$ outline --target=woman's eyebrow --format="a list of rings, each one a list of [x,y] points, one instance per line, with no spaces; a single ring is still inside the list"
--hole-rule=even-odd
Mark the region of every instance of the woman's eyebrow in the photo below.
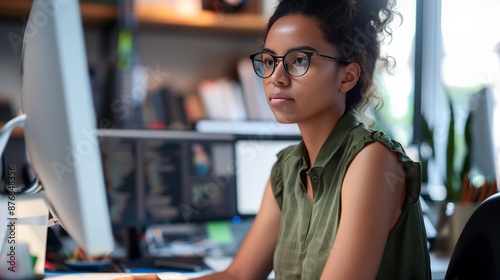
[[[305,50],[316,52],[317,50],[311,46],[303,45],[304,46],[299,46],[288,49],[287,52],[294,51],[307,51]],[[264,48],[263,51],[266,52],[273,54],[277,54],[274,51],[268,48]]]
[[[267,48],[265,48],[261,51],[273,54],[274,54],[276,53],[272,50]]]
[[[304,45],[302,46],[294,47],[294,48],[287,50],[290,51],[302,51],[307,50],[316,52],[317,50],[314,48],[310,46]]]

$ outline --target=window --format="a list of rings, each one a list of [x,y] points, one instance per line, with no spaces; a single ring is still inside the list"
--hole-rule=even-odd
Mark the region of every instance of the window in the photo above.
[[[474,100],[469,98],[483,88],[488,88],[492,94],[492,104],[500,102],[500,28],[500,17],[498,11],[500,11],[500,0],[442,0],[441,25],[443,49],[442,68],[443,85],[448,98],[453,104],[455,116],[455,123],[458,151],[461,156],[458,160],[463,159],[466,149],[463,138],[465,123],[470,111],[474,111]],[[500,146],[500,110],[498,105],[493,105],[493,123],[489,129],[493,129],[493,137],[496,148],[495,155],[498,159]],[[495,174],[494,170],[487,170],[483,172]],[[487,149],[486,144],[481,150]],[[497,168],[500,169],[497,159]]]
[[[381,52],[383,56],[387,55],[395,59],[396,63],[395,67],[388,73],[382,72],[379,78],[381,93],[384,100],[384,106],[379,113],[378,124],[379,128],[385,131],[402,144],[407,145],[411,142],[413,133],[412,122],[413,117],[414,67],[414,41],[416,22],[416,0],[398,1],[396,9],[402,16],[402,20],[396,16],[392,24],[393,34],[392,40],[387,38],[382,46]]]

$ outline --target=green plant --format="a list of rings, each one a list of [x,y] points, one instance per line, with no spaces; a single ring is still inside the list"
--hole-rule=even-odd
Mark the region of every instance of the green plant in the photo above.
[[[470,131],[471,131],[471,114],[469,114],[466,121],[464,131],[465,131],[464,136],[464,141],[465,147],[470,147],[472,144],[472,139]],[[460,177],[463,181],[467,176],[468,179],[468,175],[470,168],[470,153],[466,152],[463,162],[463,163],[462,169],[460,173]]]
[[[461,184],[461,180],[458,174],[454,171],[455,153],[456,153],[455,146],[456,139],[455,134],[455,117],[453,105],[452,101],[448,98],[448,102],[450,117],[449,122],[447,142],[446,153],[446,164],[445,185],[447,192],[447,200],[452,201],[458,201],[460,198],[461,190],[460,188]]]

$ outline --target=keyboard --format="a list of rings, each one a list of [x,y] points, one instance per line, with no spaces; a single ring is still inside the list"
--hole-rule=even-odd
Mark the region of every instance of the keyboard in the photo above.
[[[114,265],[113,265],[115,272],[131,272],[139,270],[143,270],[172,271],[183,271],[196,272],[211,269],[205,262],[203,257],[169,257],[159,256],[157,257],[147,257],[139,259],[127,260],[116,259],[113,261]]]

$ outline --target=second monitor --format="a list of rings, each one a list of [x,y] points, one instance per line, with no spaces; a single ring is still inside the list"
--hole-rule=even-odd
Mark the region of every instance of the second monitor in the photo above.
[[[114,227],[129,227],[154,224],[201,222],[205,221],[229,219],[237,215],[234,163],[233,135],[215,135],[184,131],[109,130],[101,130],[99,134],[111,219]]]
[[[243,217],[252,217],[258,212],[265,187],[278,152],[287,146],[297,144],[299,140],[298,136],[260,137],[225,134],[215,134],[186,131],[113,130],[99,130],[99,136],[111,218],[114,227],[129,227],[171,223],[206,222],[217,220],[228,220],[238,216]]]

